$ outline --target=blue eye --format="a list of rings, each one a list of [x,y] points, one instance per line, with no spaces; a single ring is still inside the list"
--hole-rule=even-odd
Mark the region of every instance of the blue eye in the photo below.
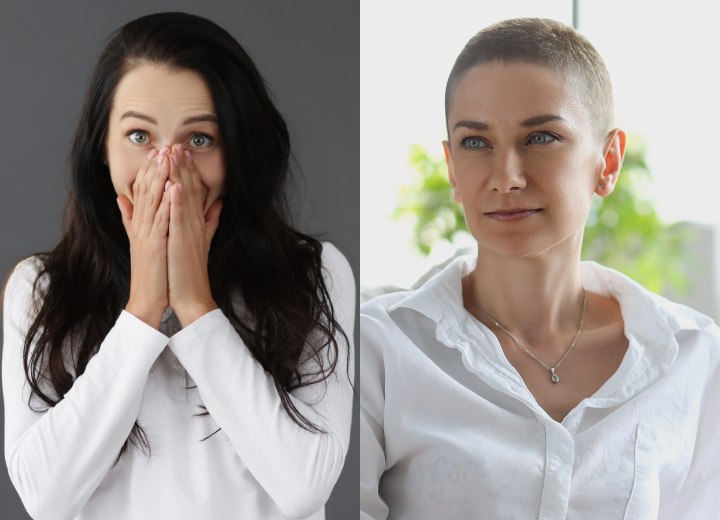
[[[469,150],[475,150],[480,149],[486,147],[486,143],[478,137],[465,137],[460,142],[461,146]]]
[[[215,139],[207,134],[198,133],[193,135],[190,140],[191,145],[196,148],[205,148],[210,146],[214,143]]]
[[[553,134],[546,132],[536,132],[531,135],[528,140],[528,144],[546,144],[555,141],[559,140],[558,137]]]
[[[138,145],[143,145],[149,143],[149,137],[148,133],[142,130],[132,130],[128,132],[127,131],[126,135],[131,142]]]

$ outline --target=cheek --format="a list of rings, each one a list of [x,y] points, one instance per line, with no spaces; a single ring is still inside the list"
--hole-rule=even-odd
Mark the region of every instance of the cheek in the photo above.
[[[194,158],[198,170],[203,184],[208,188],[208,192],[209,198],[215,199],[219,197],[223,190],[225,177],[225,169],[222,154],[219,152],[210,154],[201,156],[199,155]]]
[[[582,165],[581,160],[575,163],[582,166],[575,166],[559,171],[555,182],[548,186],[545,192],[547,197],[555,200],[558,215],[571,227],[584,224],[591,206],[593,194],[593,188],[590,182],[590,164]]]
[[[108,157],[111,179],[114,187],[117,194],[125,194],[132,202],[132,187],[138,172],[143,162],[142,156],[137,158],[130,155],[119,155]]]
[[[482,180],[488,176],[491,171],[488,161],[475,157],[461,157],[454,160],[453,167],[456,181],[460,190],[465,192],[477,190]]]
[[[460,162],[455,163],[456,172],[455,176],[459,193],[460,202],[467,217],[475,219],[478,213],[489,206],[495,205],[498,193],[493,193],[489,183],[491,184],[494,172],[492,161],[487,160],[469,158]]]
[[[118,133],[117,129],[111,129],[109,131],[111,136],[106,143],[106,156],[109,166],[112,183],[117,194],[125,194],[132,202],[132,187],[138,172],[144,161],[147,151],[144,152],[139,149],[129,149],[120,138],[114,138]]]

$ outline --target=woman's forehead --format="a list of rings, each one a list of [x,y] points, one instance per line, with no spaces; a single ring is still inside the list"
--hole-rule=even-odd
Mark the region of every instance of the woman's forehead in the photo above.
[[[199,73],[185,69],[171,69],[161,66],[149,64],[144,64],[132,69],[119,82],[114,95],[113,104],[113,115],[117,117],[130,110],[140,111],[152,109],[161,110],[173,110],[179,112],[204,111],[214,113],[214,106],[212,96],[206,82]]]
[[[525,63],[508,63],[494,62],[478,65],[469,69],[457,83],[454,90],[448,116],[449,127],[452,128],[457,121],[468,119],[482,121],[488,124],[518,124],[530,118],[547,115],[557,115],[572,125],[589,122],[590,115],[575,87],[565,76],[545,66]]]

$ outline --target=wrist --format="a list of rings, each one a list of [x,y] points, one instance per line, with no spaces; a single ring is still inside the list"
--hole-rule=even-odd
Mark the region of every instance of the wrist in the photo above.
[[[183,328],[199,319],[208,313],[218,308],[218,305],[211,299],[202,300],[174,306],[172,308],[180,323]]]
[[[162,317],[165,309],[158,310],[161,306],[151,306],[138,303],[130,300],[124,310],[154,328],[159,330]]]

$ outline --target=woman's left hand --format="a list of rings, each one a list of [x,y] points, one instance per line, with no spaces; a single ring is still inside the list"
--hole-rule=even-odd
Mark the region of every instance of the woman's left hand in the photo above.
[[[215,200],[205,212],[207,189],[202,183],[200,176],[190,153],[183,150],[180,145],[174,145],[170,155],[170,178],[165,189],[170,190],[170,219],[168,237],[168,290],[169,304],[184,327],[217,307],[211,295],[208,271],[208,256],[212,238],[218,226],[222,203],[221,199]]]

